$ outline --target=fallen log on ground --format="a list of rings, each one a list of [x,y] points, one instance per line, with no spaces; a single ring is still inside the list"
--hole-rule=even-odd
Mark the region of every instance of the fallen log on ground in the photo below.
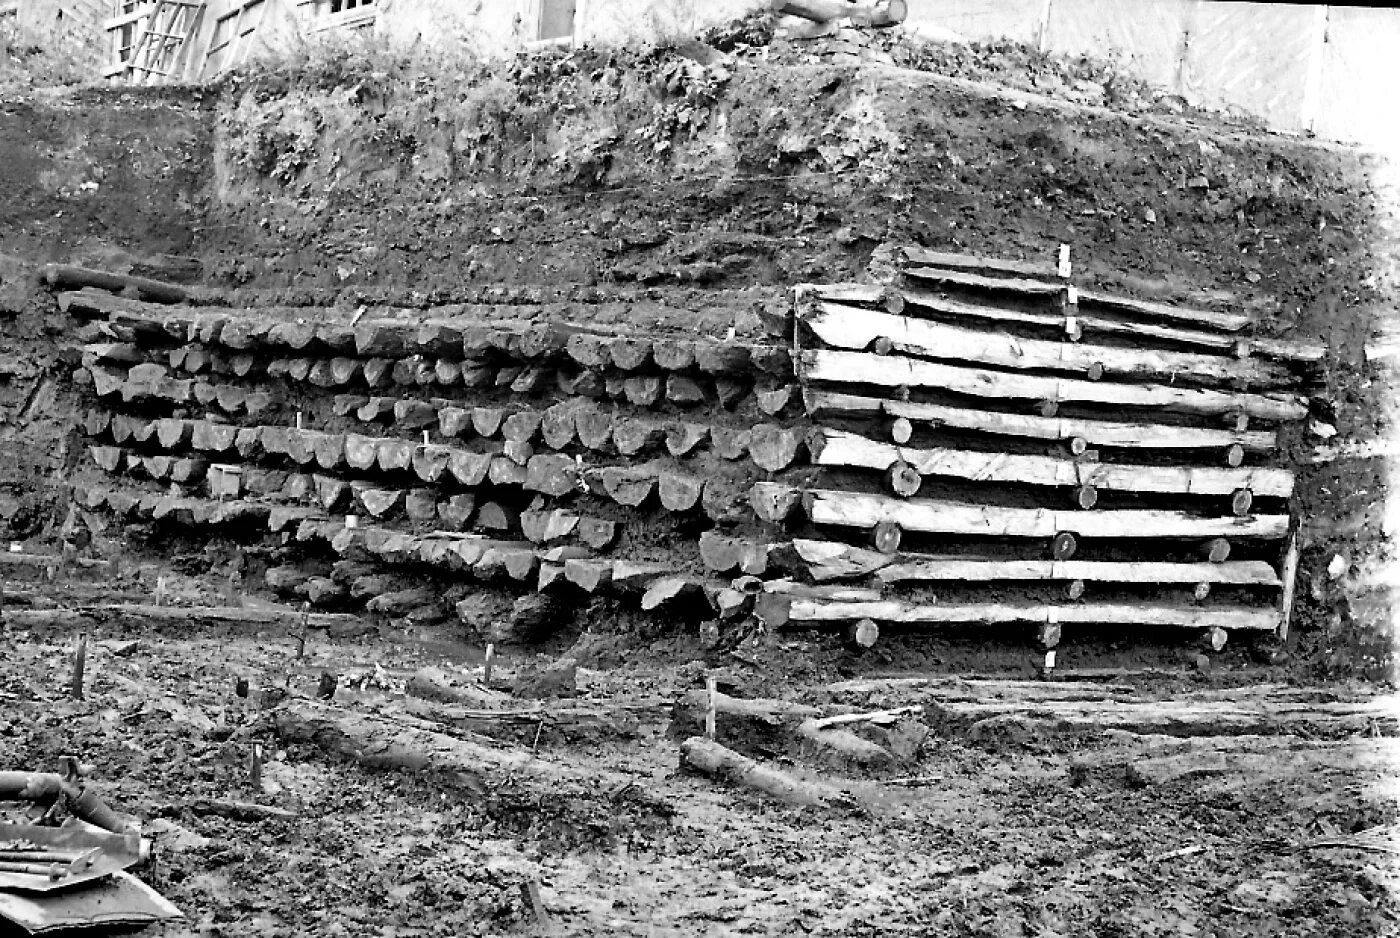
[[[8,624],[26,627],[78,627],[90,621],[117,620],[133,624],[168,625],[175,624],[198,625],[223,624],[297,627],[304,622],[308,628],[334,630],[358,625],[362,620],[355,615],[320,613],[305,614],[298,610],[231,607],[194,607],[160,606],[149,604],[112,604],[84,606],[70,609],[31,610],[6,610],[5,617]]]
[[[731,783],[754,789],[775,799],[794,805],[822,805],[849,801],[848,796],[837,788],[826,783],[803,780],[737,753],[713,741],[698,736],[686,739],[681,745],[682,763],[703,773],[723,779]]]
[[[549,786],[581,787],[592,792],[639,787],[633,778],[605,770],[589,771],[538,759],[529,750],[496,748],[307,700],[290,700],[281,705],[273,715],[277,735],[285,741],[311,743],[329,752],[345,756],[369,766],[417,771],[432,770],[461,775],[480,792],[494,792],[525,780]]]

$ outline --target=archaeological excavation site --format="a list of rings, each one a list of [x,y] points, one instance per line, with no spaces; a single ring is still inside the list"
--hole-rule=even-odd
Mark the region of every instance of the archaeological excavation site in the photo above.
[[[1392,461],[1400,354],[1400,135],[1386,139],[1400,13],[1384,9],[1170,0],[1140,6],[1065,0],[781,0],[446,3],[435,0],[0,0],[0,935],[232,936],[1375,936],[1400,934],[1400,709],[1394,701]]]

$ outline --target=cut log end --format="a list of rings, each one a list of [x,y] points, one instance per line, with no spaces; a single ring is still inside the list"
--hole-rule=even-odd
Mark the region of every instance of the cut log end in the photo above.
[[[871,541],[877,551],[887,554],[893,554],[898,551],[902,538],[902,533],[898,524],[890,521],[880,521],[875,526],[871,535]]]
[[[1056,416],[1058,412],[1058,402],[1047,400],[1039,403],[1038,411],[1041,416],[1047,418],[1051,418]]]
[[[1225,629],[1218,627],[1213,627],[1208,629],[1204,636],[1204,643],[1212,652],[1220,652],[1226,645],[1228,638],[1228,634]]]
[[[1086,371],[1086,377],[1091,381],[1098,381],[1102,379],[1105,373],[1104,365],[1100,362],[1095,362],[1090,364]]]
[[[1227,450],[1225,456],[1226,463],[1233,469],[1242,465],[1244,461],[1244,448],[1239,444],[1233,444]]]
[[[1085,580],[1077,579],[1070,582],[1066,587],[1065,591],[1067,598],[1073,601],[1078,600],[1084,595],[1086,588]]]
[[[1060,643],[1062,636],[1062,626],[1057,623],[1046,623],[1039,626],[1037,639],[1041,648],[1047,650],[1056,648]]]
[[[1238,517],[1248,515],[1252,506],[1252,493],[1248,488],[1236,490],[1232,495],[1231,500],[1231,505],[1232,513]]]
[[[1206,582],[1196,583],[1193,589],[1193,597],[1198,602],[1204,601],[1211,594],[1211,584]]]
[[[1073,533],[1067,532],[1060,532],[1053,537],[1051,544],[1051,553],[1053,558],[1057,560],[1067,560],[1072,558],[1077,550],[1077,539]]]
[[[906,498],[912,497],[918,493],[922,480],[920,474],[914,467],[901,460],[891,465],[886,473],[886,483],[890,490],[898,496]]]
[[[896,315],[904,313],[905,308],[905,299],[902,293],[896,290],[888,289],[882,295],[881,300],[881,304],[885,311]]]
[[[1083,437],[1073,437],[1069,443],[1070,452],[1075,456],[1080,456],[1086,453],[1088,449],[1088,440]]]
[[[1077,488],[1075,494],[1075,502],[1080,509],[1087,510],[1094,508],[1097,503],[1098,497],[1097,491],[1095,487],[1091,485],[1082,485]]]
[[[1210,563],[1223,563],[1229,558],[1231,551],[1231,545],[1226,538],[1221,537],[1212,539],[1205,544],[1205,554]]]
[[[891,436],[894,442],[902,445],[908,443],[912,437],[913,433],[913,427],[911,422],[905,418],[901,417],[895,419],[891,426]]]
[[[887,337],[882,336],[875,339],[871,347],[874,354],[883,356],[890,355],[895,349],[893,342]]]
[[[844,635],[844,639],[847,646],[856,650],[866,650],[874,646],[879,637],[879,628],[876,622],[870,619],[863,619],[847,626]]]

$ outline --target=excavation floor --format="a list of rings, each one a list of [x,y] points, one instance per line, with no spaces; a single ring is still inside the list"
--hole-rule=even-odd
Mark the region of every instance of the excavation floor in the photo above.
[[[373,769],[309,746],[280,744],[268,716],[282,694],[312,696],[323,670],[338,677],[335,706],[394,714],[404,677],[427,663],[462,669],[436,646],[367,639],[334,643],[313,635],[300,658],[293,636],[235,631],[156,635],[101,628],[90,637],[83,701],[68,697],[72,636],[10,628],[0,669],[0,761],[4,768],[49,768],[61,754],[78,754],[110,803],[146,819],[158,860],[143,876],[185,910],[186,921],[156,930],[159,935],[874,935],[1393,935],[1400,920],[1393,853],[1316,846],[1314,841],[1393,823],[1398,813],[1386,760],[1359,758],[1388,740],[1352,738],[1358,761],[1321,771],[1232,772],[1144,786],[1121,768],[1167,744],[1162,738],[1116,732],[1058,735],[1036,720],[968,730],[965,722],[935,719],[920,761],[899,770],[918,785],[856,781],[856,807],[798,809],[681,769],[664,701],[697,685],[702,667],[641,664],[610,672],[580,671],[580,702],[661,700],[635,728],[568,739],[553,727],[490,745],[536,747],[538,757],[583,769],[625,773],[664,807],[610,810],[609,791],[583,802],[528,786],[480,793],[457,777]],[[807,692],[784,668],[785,649],[771,644],[730,662],[748,684],[791,699]],[[294,811],[296,816],[243,823],[207,814],[200,799],[256,802]],[[260,785],[250,780],[247,755],[254,742],[267,747]],[[1264,743],[1241,737],[1212,743],[1243,752]],[[1231,677],[1194,677],[1197,697]],[[545,923],[528,897],[535,882]],[[234,694],[239,677],[249,681],[249,697]]]

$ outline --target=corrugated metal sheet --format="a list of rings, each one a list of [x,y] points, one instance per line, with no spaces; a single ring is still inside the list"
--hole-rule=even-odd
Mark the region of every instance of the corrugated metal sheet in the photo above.
[[[1179,87],[1188,99],[1215,107],[1240,109],[1263,119],[1277,129],[1300,130],[1304,127],[1303,104],[1307,97],[1311,56],[1317,51],[1324,8],[1317,6],[1203,0],[1194,7]]]
[[[1177,90],[1186,26],[1195,0],[1135,0],[1129,3],[1104,3],[1099,0],[1052,0],[1047,24],[1046,49],[1073,55],[1086,54],[1119,59],[1139,78],[1172,90]]]
[[[1391,152],[1400,152],[1400,107],[1394,99],[1400,89],[1400,10],[1332,7],[1329,12],[1315,109],[1312,114],[1314,131],[1321,137],[1361,142],[1389,148]]]
[[[962,3],[945,0],[909,0],[909,14],[905,26],[935,36],[947,32],[968,40],[1010,39],[1014,41],[1035,44],[1039,42],[1042,20],[1046,12],[1047,0],[966,0]]]

